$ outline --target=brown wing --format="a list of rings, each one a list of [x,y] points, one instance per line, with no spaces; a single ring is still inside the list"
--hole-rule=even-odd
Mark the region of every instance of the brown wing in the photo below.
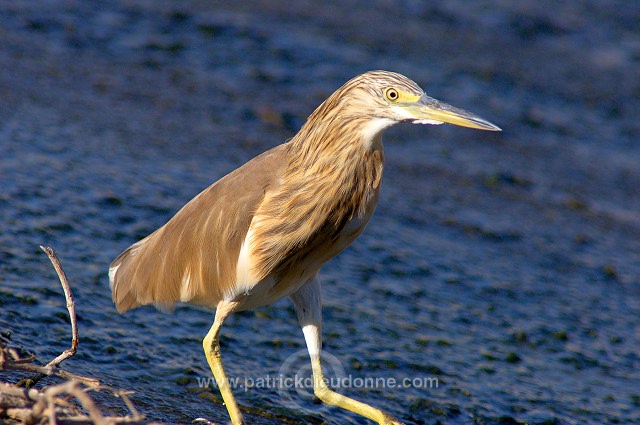
[[[284,144],[260,155],[221,179],[195,197],[164,225],[149,236],[128,248],[112,262],[109,272],[113,300],[119,312],[123,312],[141,305],[154,304],[161,309],[171,309],[176,301],[214,307],[235,285],[238,254],[254,214],[262,201],[267,190],[278,185],[286,163]]]

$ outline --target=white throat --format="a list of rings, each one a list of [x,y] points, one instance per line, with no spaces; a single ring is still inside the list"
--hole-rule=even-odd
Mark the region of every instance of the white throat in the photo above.
[[[369,150],[376,142],[380,140],[380,137],[383,131],[396,123],[396,121],[392,119],[386,118],[375,118],[377,119],[370,120],[366,126],[361,130],[361,136],[364,146]]]

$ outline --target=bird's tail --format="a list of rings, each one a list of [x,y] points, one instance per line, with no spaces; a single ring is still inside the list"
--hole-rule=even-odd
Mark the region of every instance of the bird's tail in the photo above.
[[[130,282],[125,282],[122,276],[122,271],[119,275],[118,271],[124,266],[126,268],[128,264],[137,251],[144,240],[143,240],[131,246],[123,252],[111,263],[108,274],[109,276],[109,285],[112,292],[112,299],[116,306],[118,312],[122,313],[126,311],[142,305],[138,300],[133,287]]]

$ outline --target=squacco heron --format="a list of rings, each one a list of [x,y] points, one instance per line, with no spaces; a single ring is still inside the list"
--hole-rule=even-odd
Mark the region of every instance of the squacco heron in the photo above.
[[[350,245],[363,230],[373,213],[378,200],[384,160],[381,136],[384,130],[398,123],[437,124],[447,123],[484,130],[499,131],[498,127],[475,115],[431,98],[413,81],[400,74],[383,71],[371,71],[351,79],[320,105],[292,139],[261,154],[207,188],[188,203],[163,226],[126,250],[112,262],[109,273],[112,296],[118,311],[123,312],[141,305],[152,304],[162,309],[169,309],[177,302],[190,303],[216,309],[214,321],[203,342],[206,357],[234,425],[243,424],[243,418],[228,382],[221,360],[219,337],[222,324],[231,313],[266,305],[287,296],[293,301],[311,359],[315,395],[325,403],[343,408],[385,425],[400,424],[398,420],[376,408],[335,392],[326,385],[321,365],[321,287],[317,274],[322,265]]]

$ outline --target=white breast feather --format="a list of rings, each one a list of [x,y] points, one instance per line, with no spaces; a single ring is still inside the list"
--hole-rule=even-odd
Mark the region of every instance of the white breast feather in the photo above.
[[[180,290],[180,302],[186,302],[190,301],[193,297],[193,293],[191,273],[191,269],[187,268],[183,274]]]
[[[236,270],[236,283],[235,287],[232,291],[232,293],[226,295],[225,299],[232,300],[243,294],[249,293],[251,289],[257,283],[257,279],[252,275],[251,248],[251,242],[253,235],[251,228],[250,228],[246,235],[239,252]]]
[[[117,271],[121,264],[119,264],[110,268],[109,269],[108,276],[109,274],[109,281],[110,289],[113,291],[115,280],[115,278]]]

